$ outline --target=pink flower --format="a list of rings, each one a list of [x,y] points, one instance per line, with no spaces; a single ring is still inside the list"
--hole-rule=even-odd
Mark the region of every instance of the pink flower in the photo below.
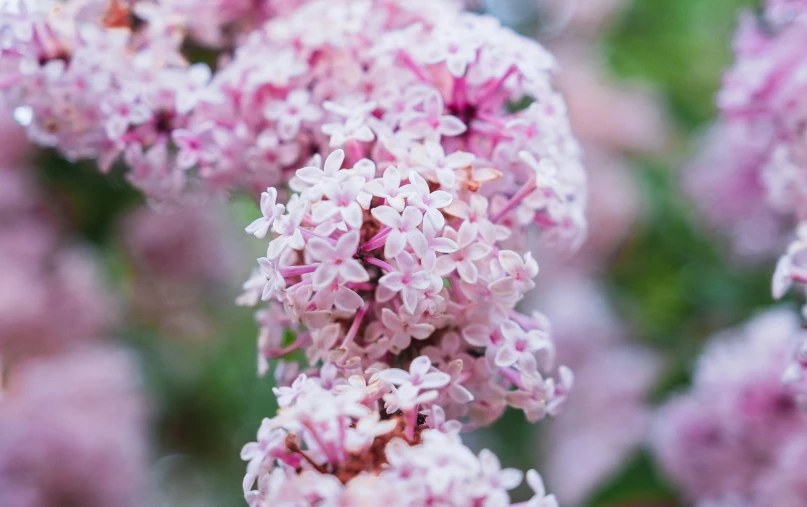
[[[431,283],[430,274],[422,270],[416,271],[417,266],[411,255],[403,250],[396,258],[397,270],[389,272],[379,279],[379,288],[378,297],[381,302],[387,301],[393,297],[395,293],[400,293],[403,301],[404,306],[409,313],[414,313],[418,301]]]
[[[447,68],[454,77],[462,77],[465,73],[468,66],[477,59],[477,50],[482,44],[478,34],[472,29],[479,25],[473,23],[474,18],[468,17],[462,17],[461,22],[453,25],[443,25],[434,35],[435,39],[429,47],[421,56],[425,63],[430,64],[445,62]]]
[[[401,214],[388,206],[380,206],[372,210],[372,215],[384,225],[391,228],[384,247],[384,255],[388,258],[395,258],[408,244],[420,258],[425,256],[428,246],[426,238],[421,230],[417,228],[423,220],[423,214],[416,208],[408,205]]]
[[[379,373],[379,378],[385,382],[398,386],[409,384],[423,390],[438,389],[447,385],[450,379],[447,374],[440,372],[431,372],[432,364],[427,356],[421,356],[412,361],[408,372],[400,369],[394,368],[384,370]]]
[[[203,153],[204,142],[201,135],[189,130],[179,129],[172,133],[172,138],[180,151],[177,162],[179,168],[185,170],[190,169],[198,163]]]
[[[400,188],[401,178],[400,174],[394,166],[389,166],[384,172],[382,178],[373,179],[365,184],[364,190],[374,196],[384,198],[389,206],[398,212],[404,211],[405,205],[405,198],[409,195]]]
[[[501,326],[500,331],[506,342],[500,347],[496,353],[495,360],[497,366],[504,367],[511,366],[517,362],[522,355],[526,353],[531,355],[539,351],[547,350],[552,346],[546,333],[538,330],[531,330],[526,332],[517,324],[511,321],[504,321]]]
[[[523,258],[516,252],[507,250],[499,251],[498,261],[507,275],[494,282],[489,286],[491,291],[502,295],[511,294],[515,292],[524,292],[531,289],[535,286],[533,279],[538,273],[539,268],[537,263],[532,257],[531,252],[527,252]]]
[[[263,216],[255,220],[246,228],[246,232],[253,235],[258,238],[264,238],[275,221],[285,213],[285,206],[281,204],[276,204],[277,194],[276,189],[271,187],[261,194],[260,203],[261,212]]]
[[[318,200],[324,195],[325,189],[328,185],[332,184],[344,161],[345,155],[344,151],[340,149],[332,152],[326,159],[322,169],[315,166],[322,162],[318,154],[313,160],[314,166],[307,166],[295,172],[295,179],[291,180],[292,189],[299,191],[304,192],[306,196],[313,200]]]
[[[444,276],[456,270],[462,280],[471,284],[477,283],[479,271],[476,264],[486,258],[492,250],[490,246],[477,240],[478,227],[469,222],[463,222],[458,232],[447,227],[446,237],[456,242],[458,249],[448,255],[442,257],[438,260],[436,268],[437,272]]]
[[[279,272],[274,263],[267,258],[259,258],[258,262],[264,281],[261,297],[262,301],[268,301],[280,297],[287,286],[283,277]]]
[[[385,327],[392,333],[391,340],[392,345],[399,351],[409,347],[412,338],[423,340],[427,338],[433,333],[435,329],[433,325],[425,323],[419,323],[419,319],[413,317],[407,314],[398,314],[387,308],[382,309],[382,321]]]
[[[321,223],[338,215],[345,224],[352,229],[360,229],[362,222],[362,210],[357,198],[366,182],[360,177],[354,176],[340,182],[334,182],[325,189],[325,194],[328,199],[320,202],[313,208],[312,219],[317,223]]]
[[[805,333],[799,326],[796,318],[786,310],[780,309],[759,316],[740,329],[722,332],[709,343],[698,364],[690,390],[670,400],[657,414],[652,439],[653,449],[664,471],[695,501],[714,501],[737,497],[747,498],[755,505],[764,505],[768,498],[764,493],[773,477],[769,472],[777,467],[794,441],[804,435],[807,416],[798,408],[799,392],[796,386],[781,383],[781,372],[788,360],[793,341],[802,341]]]
[[[445,223],[445,219],[440,210],[451,204],[453,197],[447,192],[442,190],[438,190],[431,192],[426,182],[418,173],[413,171],[409,175],[410,183],[406,189],[412,193],[408,196],[408,201],[410,205],[414,206],[424,212],[425,216],[437,230],[441,230]]]
[[[134,507],[148,502],[147,416],[139,379],[132,358],[121,350],[80,347],[69,353],[35,359],[15,367],[8,376],[8,389],[0,404],[0,504],[18,507],[34,507],[58,505],[112,505]],[[66,459],[71,466],[62,466]]]
[[[457,136],[466,131],[467,127],[464,123],[455,116],[442,114],[444,107],[440,95],[436,93],[432,93],[423,101],[423,111],[412,112],[401,120],[401,128],[405,131],[419,138],[433,138],[435,135],[440,136]]]
[[[374,103],[366,103],[353,108],[344,107],[332,102],[324,102],[323,107],[328,111],[346,118],[342,123],[335,122],[326,124],[322,126],[322,132],[330,137],[330,147],[344,146],[349,141],[353,140],[363,142],[370,142],[375,139],[375,135],[372,130],[367,124],[369,115],[376,107]]]
[[[310,93],[303,89],[296,89],[289,92],[285,100],[272,102],[265,107],[264,114],[267,119],[273,120],[278,123],[278,132],[281,139],[285,140],[289,140],[293,138],[299,133],[302,122],[312,123],[318,121],[322,115],[322,111],[317,107],[310,103]]]
[[[307,243],[313,259],[320,262],[313,274],[314,287],[324,287],[336,280],[343,282],[365,282],[369,279],[369,275],[359,262],[352,257],[357,253],[359,238],[358,232],[352,231],[343,235],[337,240],[335,245],[318,238],[313,238]]]

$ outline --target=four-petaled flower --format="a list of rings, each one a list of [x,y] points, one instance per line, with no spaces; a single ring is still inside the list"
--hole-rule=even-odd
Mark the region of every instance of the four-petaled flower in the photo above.
[[[255,220],[250,224],[245,229],[248,234],[252,234],[258,238],[264,238],[272,225],[277,219],[285,213],[285,206],[276,202],[277,196],[277,190],[271,187],[261,194],[260,202],[260,206],[262,217]]]
[[[405,313],[399,314],[387,308],[383,308],[381,318],[385,327],[391,334],[390,339],[395,351],[400,351],[410,346],[412,337],[418,340],[425,340],[433,333],[435,329],[433,325],[426,323],[419,322],[419,319],[411,315]]]
[[[314,122],[320,119],[322,115],[322,111],[314,105],[310,103],[310,93],[303,89],[295,89],[290,91],[284,100],[278,100],[269,103],[264,110],[264,115],[267,119],[276,121],[280,138],[284,140],[289,140],[295,137],[299,133],[302,122]]]
[[[423,213],[413,206],[407,206],[401,214],[389,206],[380,206],[371,210],[371,214],[381,223],[391,229],[387,237],[384,249],[384,257],[393,258],[403,251],[407,244],[412,248],[418,257],[424,257],[429,246],[423,233],[418,227],[423,219]]]
[[[410,183],[405,186],[407,192],[411,192],[407,199],[409,203],[424,212],[426,219],[430,220],[437,230],[441,230],[445,224],[445,218],[440,210],[450,205],[453,199],[450,193],[443,190],[439,190],[431,191],[428,184],[423,177],[413,170],[409,176]]]
[[[312,238],[308,243],[308,247],[313,259],[320,262],[313,274],[313,284],[316,289],[325,287],[335,280],[342,282],[365,282],[369,280],[369,275],[360,262],[353,258],[358,248],[359,236],[358,231],[350,231],[339,238],[334,244],[319,238]]]
[[[428,272],[421,270],[416,270],[417,264],[411,255],[403,250],[395,259],[397,263],[397,270],[389,272],[380,278],[377,295],[377,299],[381,302],[389,301],[397,293],[401,293],[404,306],[409,313],[414,313],[419,299],[431,284],[431,278]]]

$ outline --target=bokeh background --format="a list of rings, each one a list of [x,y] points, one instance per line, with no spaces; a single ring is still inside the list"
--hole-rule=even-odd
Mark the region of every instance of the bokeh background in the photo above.
[[[763,254],[749,260],[732,254],[731,241],[710,228],[682,188],[683,172],[715,114],[714,97],[723,70],[731,61],[730,43],[740,8],[756,8],[752,0],[638,0],[631,2],[586,2],[615,4],[613,10],[592,20],[575,20],[559,0],[533,6],[532,0],[490,1],[476,8],[490,11],[527,36],[536,36],[561,54],[561,83],[567,73],[591,78],[592,87],[574,93],[589,100],[571,114],[585,134],[589,172],[617,163],[620,167],[592,188],[592,198],[615,208],[614,221],[592,220],[592,248],[602,248],[608,261],[592,266],[585,258],[587,250],[575,257],[562,256],[543,264],[538,297],[529,303],[548,313],[557,300],[540,297],[563,277],[576,275],[587,288],[592,280],[608,315],[570,333],[602,344],[592,352],[587,344],[566,347],[570,362],[601,359],[614,345],[653,358],[627,362],[615,371],[589,374],[600,383],[641,382],[630,400],[648,410],[688,383],[693,363],[706,338],[716,330],[738,324],[772,304],[769,285],[774,259]],[[241,506],[244,465],[239,458],[240,447],[253,439],[262,418],[274,412],[271,377],[256,377],[256,329],[251,311],[232,304],[262,243],[240,232],[259,212],[249,199],[237,199],[223,221],[220,213],[184,212],[192,216],[156,216],[117,171],[103,176],[90,165],[70,163],[49,152],[31,151],[29,155],[49,213],[58,218],[59,226],[90,247],[101,263],[110,302],[122,315],[111,335],[136,353],[145,379],[151,429],[151,477],[160,492],[153,505]],[[633,440],[611,453],[608,473],[596,473],[575,491],[574,478],[555,477],[554,481],[568,481],[570,503],[592,506],[684,505],[642,446],[642,412]],[[583,438],[597,438],[590,427],[566,428],[562,437],[570,448],[559,449],[552,420],[530,427],[520,414],[509,413],[493,427],[475,436],[472,445],[491,447],[509,467],[546,469],[555,455],[568,470],[586,469],[596,455]],[[574,410],[589,411],[585,419],[592,426],[607,418],[618,389],[584,394],[593,401]],[[585,319],[591,303],[571,294],[564,300],[579,318]],[[598,82],[622,91],[598,98]],[[584,80],[570,77],[567,86],[585,86]],[[621,193],[625,180],[631,189],[628,196]],[[638,132],[627,127],[644,120]],[[617,130],[625,137],[608,139]]]

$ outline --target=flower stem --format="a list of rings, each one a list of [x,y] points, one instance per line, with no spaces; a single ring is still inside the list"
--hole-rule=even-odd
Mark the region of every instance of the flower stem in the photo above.
[[[519,205],[523,199],[537,189],[535,176],[531,176],[528,182],[514,195],[510,199],[503,208],[498,211],[491,219],[491,222],[496,223],[500,220],[507,214]]]

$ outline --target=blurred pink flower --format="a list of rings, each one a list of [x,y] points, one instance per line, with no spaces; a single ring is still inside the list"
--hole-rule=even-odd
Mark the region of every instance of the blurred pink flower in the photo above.
[[[549,18],[548,29],[583,35],[591,35],[602,29],[618,12],[629,4],[629,0],[534,0],[542,11],[546,12]]]
[[[70,505],[86,507],[137,507],[147,504],[148,492],[145,406],[140,396],[141,386],[131,357],[125,352],[105,347],[79,348],[62,355],[35,359],[16,365],[0,400],[0,505],[18,507],[64,507]]]
[[[543,436],[545,447],[546,480],[563,505],[577,505],[615,473],[625,461],[644,441],[650,428],[651,410],[647,399],[661,372],[662,362],[652,351],[625,341],[628,333],[613,313],[600,286],[583,275],[571,271],[552,281],[551,287],[545,289],[538,305],[551,321],[559,362],[569,365],[575,373],[575,387],[557,421],[548,425]]]
[[[57,232],[54,221],[49,217],[25,167],[11,169],[0,169],[0,183],[14,192],[14,199],[4,202],[5,206],[0,209],[0,268],[0,351],[6,362],[22,357],[57,350],[70,345],[72,341],[97,338],[107,333],[116,320],[116,310],[105,291],[101,274],[97,267],[97,261],[89,250],[63,240]]]
[[[752,320],[743,327],[718,333],[707,346],[698,363],[690,390],[674,398],[658,411],[655,421],[652,442],[658,461],[666,473],[681,486],[693,501],[711,505],[741,501],[742,505],[759,506],[778,505],[804,505],[807,499],[805,488],[777,492],[783,498],[791,497],[786,503],[772,503],[769,494],[777,486],[792,479],[786,475],[779,475],[781,468],[790,466],[791,447],[807,436],[807,415],[799,408],[802,402],[798,393],[782,381],[782,374],[795,342],[803,340],[806,333],[801,329],[795,316],[785,309],[770,311]]]
[[[567,42],[554,45],[553,49],[559,60],[561,70],[558,75],[558,86],[567,98],[568,109],[572,128],[586,150],[590,143],[602,149],[620,152],[649,152],[660,151],[665,147],[669,133],[660,97],[656,95],[648,88],[635,84],[620,82],[608,76],[602,57],[590,50],[585,42]]]
[[[172,337],[205,337],[211,332],[211,323],[207,310],[210,305],[227,304],[234,291],[231,281],[237,276],[236,265],[240,255],[245,253],[245,246],[238,235],[232,234],[228,215],[223,205],[212,201],[200,206],[174,206],[161,209],[154,209],[144,206],[134,209],[122,221],[120,239],[132,268],[131,302],[137,317],[157,323],[165,334]]]
[[[786,214],[776,211],[770,206],[761,169],[764,164],[764,146],[769,142],[764,134],[765,129],[751,123],[731,122],[723,121],[713,126],[704,139],[700,151],[685,169],[683,176],[684,187],[710,225],[730,238],[734,253],[742,260],[759,260],[766,259],[781,252],[786,244],[786,238],[793,226],[792,221]],[[754,134],[754,130],[760,130],[759,134]]]

